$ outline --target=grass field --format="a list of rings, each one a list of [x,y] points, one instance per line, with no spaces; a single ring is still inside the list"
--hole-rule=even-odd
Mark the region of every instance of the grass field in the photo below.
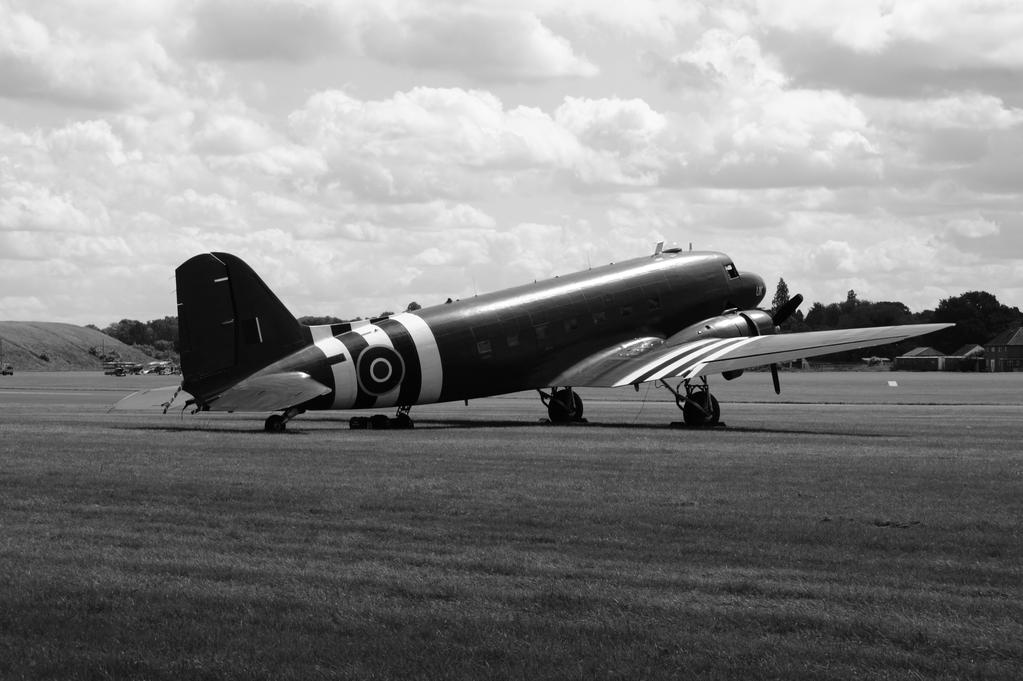
[[[168,378],[116,378],[87,374],[21,374],[0,383],[0,679],[391,679],[775,678],[780,679],[1019,679],[1023,667],[1023,375],[883,374],[784,374],[782,398],[773,395],[767,373],[718,386],[727,428],[700,432],[666,427],[679,413],[663,391],[584,391],[589,426],[555,428],[536,423],[543,411],[536,397],[522,395],[414,409],[415,431],[348,431],[343,414],[303,414],[282,436],[262,433],[262,415],[157,415],[106,411],[128,389],[166,383]]]

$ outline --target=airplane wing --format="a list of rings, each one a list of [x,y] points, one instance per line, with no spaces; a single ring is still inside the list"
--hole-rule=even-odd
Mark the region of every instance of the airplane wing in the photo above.
[[[316,397],[330,393],[331,389],[311,377],[308,373],[295,371],[263,375],[243,380],[209,401],[209,410],[220,411],[277,411],[299,405]]]
[[[578,363],[555,378],[550,384],[578,387],[616,387],[668,378],[691,379],[707,375],[839,352],[852,349],[893,343],[946,328],[953,324],[926,324],[835,330],[729,338],[707,338],[679,343],[651,338],[641,338],[609,348]]]

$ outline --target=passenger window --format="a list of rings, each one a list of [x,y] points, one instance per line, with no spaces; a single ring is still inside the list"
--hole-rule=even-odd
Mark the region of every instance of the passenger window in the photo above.
[[[632,305],[625,305],[621,307],[621,314],[623,317],[632,315]]]
[[[490,340],[482,340],[477,343],[477,349],[478,353],[482,356],[491,354],[492,350],[492,345]]]
[[[506,339],[507,345],[509,348],[518,346],[520,343],[519,336],[516,332],[515,334],[509,334]]]

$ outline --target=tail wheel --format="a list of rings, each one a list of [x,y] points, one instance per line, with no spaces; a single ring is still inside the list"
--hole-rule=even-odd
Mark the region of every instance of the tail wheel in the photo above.
[[[581,420],[583,412],[583,402],[579,394],[567,388],[554,391],[548,405],[548,415],[552,423],[564,423]]]
[[[695,390],[688,396],[683,407],[683,417],[687,426],[694,427],[705,427],[717,425],[720,418],[720,407],[718,402],[712,394],[704,390]]]
[[[286,419],[281,414],[271,414],[266,420],[264,424],[264,428],[266,432],[280,433],[286,431]]]

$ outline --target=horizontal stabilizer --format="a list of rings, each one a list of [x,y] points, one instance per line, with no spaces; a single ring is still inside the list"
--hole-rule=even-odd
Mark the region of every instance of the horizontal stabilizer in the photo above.
[[[209,401],[209,409],[217,411],[250,411],[254,412],[283,410],[299,405],[331,392],[330,388],[317,381],[305,372],[285,372],[258,376],[241,381]]]
[[[183,408],[192,397],[188,392],[182,390],[180,386],[166,386],[158,388],[148,389],[132,393],[116,403],[113,408],[118,410],[153,411],[159,410],[165,413],[172,408]]]

